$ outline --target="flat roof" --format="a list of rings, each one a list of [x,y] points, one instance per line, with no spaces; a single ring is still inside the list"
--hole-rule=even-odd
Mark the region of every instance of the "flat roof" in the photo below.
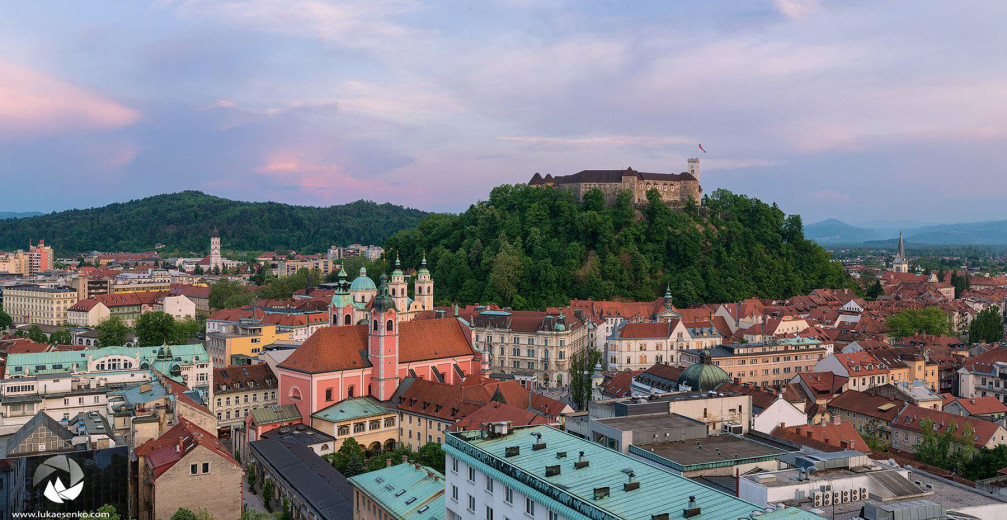
[[[596,419],[595,421],[610,427],[623,431],[648,430],[686,426],[705,425],[700,421],[676,414],[665,412],[663,413],[646,414]]]
[[[683,471],[704,469],[700,466],[718,467],[735,465],[740,461],[768,460],[778,458],[787,452],[762,443],[731,435],[720,435],[681,442],[669,442],[630,447],[630,452]],[[667,465],[661,458],[671,463]]]

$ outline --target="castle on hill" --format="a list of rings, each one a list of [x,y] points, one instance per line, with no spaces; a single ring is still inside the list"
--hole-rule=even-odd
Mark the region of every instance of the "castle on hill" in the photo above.
[[[621,192],[627,191],[632,195],[633,205],[644,205],[647,201],[647,192],[652,189],[658,190],[664,202],[673,207],[683,207],[690,198],[697,203],[701,201],[702,192],[699,180],[699,158],[689,158],[688,163],[688,171],[677,174],[640,172],[629,168],[625,170],[585,170],[574,174],[558,176],[535,174],[529,182],[530,186],[540,187],[551,186],[572,191],[577,201],[581,202],[588,191],[594,189],[601,190],[607,205],[613,205]]]

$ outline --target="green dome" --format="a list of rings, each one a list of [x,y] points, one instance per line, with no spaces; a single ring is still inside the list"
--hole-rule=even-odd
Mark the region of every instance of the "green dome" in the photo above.
[[[361,267],[359,275],[350,285],[350,291],[372,291],[377,290],[377,287],[372,279],[369,278],[366,273],[366,268]]]
[[[678,379],[679,385],[688,385],[692,390],[705,392],[715,389],[722,384],[732,380],[730,375],[722,369],[711,362],[711,355],[709,349],[704,349],[701,356],[701,362],[692,365],[685,369]]]

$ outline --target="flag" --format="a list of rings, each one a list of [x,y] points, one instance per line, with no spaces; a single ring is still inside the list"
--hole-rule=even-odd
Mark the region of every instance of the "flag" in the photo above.
[[[700,150],[701,150],[705,153],[703,154],[707,153],[706,151],[700,143],[698,146]]]

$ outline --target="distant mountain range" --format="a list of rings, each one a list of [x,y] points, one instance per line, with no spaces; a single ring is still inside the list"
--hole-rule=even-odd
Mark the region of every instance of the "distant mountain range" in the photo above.
[[[16,219],[37,216],[44,214],[39,212],[10,212],[0,211],[0,219]]]
[[[938,245],[1007,245],[1007,220],[982,222],[929,225],[901,229],[907,245],[915,244]],[[890,223],[876,227],[862,227],[851,225],[836,219],[829,219],[804,226],[805,236],[823,245],[876,245],[881,246],[894,244],[898,236],[898,231],[890,227]]]

